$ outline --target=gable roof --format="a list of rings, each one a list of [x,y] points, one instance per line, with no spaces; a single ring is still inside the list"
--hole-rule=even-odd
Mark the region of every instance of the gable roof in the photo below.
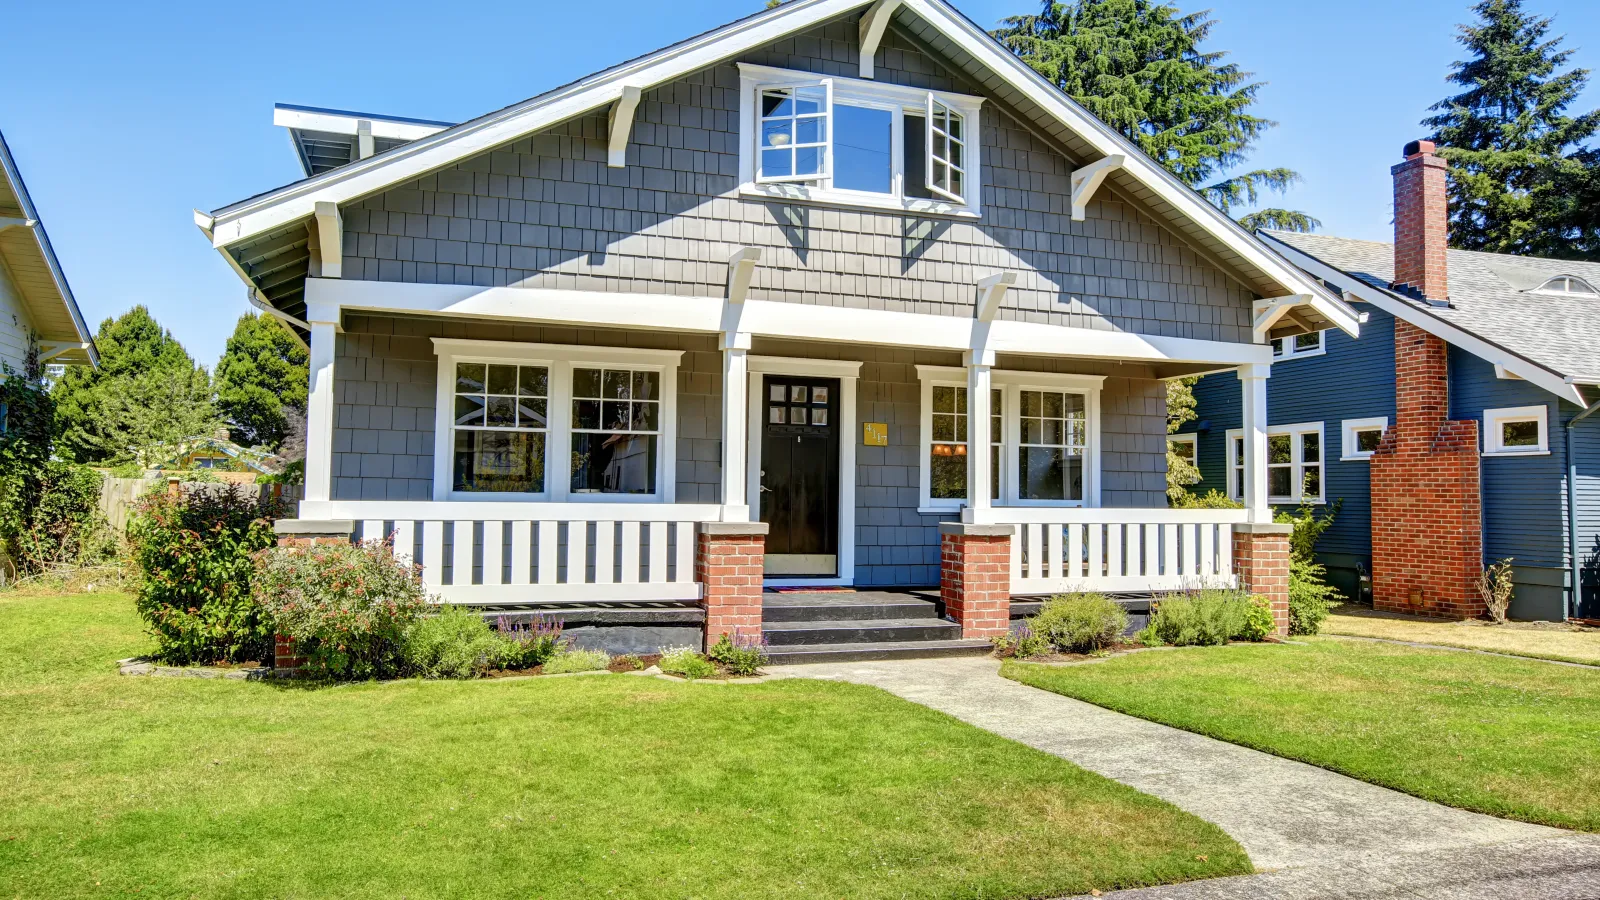
[[[1066,96],[945,0],[794,0],[462,124],[197,217],[197,223],[249,283],[259,265],[268,278],[278,275],[266,258],[242,261],[226,252],[256,239],[286,245],[305,240],[292,231],[313,214],[316,202],[349,203],[616,102],[627,90],[652,88],[873,4],[891,9],[894,24],[950,61],[955,67],[1057,141],[1081,165],[1117,154],[1127,161],[1108,178],[1114,189],[1170,228],[1210,260],[1264,298],[1304,295],[1299,317],[1316,328],[1337,327],[1354,334],[1359,330],[1355,313],[1335,295],[1266,248],[1256,238],[1116,132]]]
[[[454,123],[278,103],[274,105],[274,124],[288,129],[297,156],[307,177],[312,177],[361,159],[360,142],[363,126],[371,139],[373,153],[380,153],[451,127]]]
[[[41,347],[52,363],[99,363],[91,331],[84,320],[39,216],[2,134],[0,134],[0,261],[9,273],[29,311],[31,323],[45,345]]]
[[[1457,250],[1447,250],[1449,306],[1430,304],[1391,289],[1394,269],[1392,244],[1319,235],[1267,231],[1264,236],[1290,259],[1320,277],[1318,264],[1338,272],[1326,280],[1427,331],[1444,325],[1458,333],[1454,338],[1439,332],[1439,336],[1577,403],[1584,399],[1573,385],[1600,385],[1600,298],[1534,292],[1552,277],[1571,274],[1593,284],[1600,283],[1600,264]],[[1465,335],[1492,349],[1476,346]]]

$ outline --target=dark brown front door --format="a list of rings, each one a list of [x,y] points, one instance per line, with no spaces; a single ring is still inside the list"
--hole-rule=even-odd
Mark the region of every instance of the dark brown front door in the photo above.
[[[837,574],[839,503],[839,379],[767,375],[763,385],[763,427],[760,492],[760,519],[771,527],[766,544],[765,572],[769,576],[833,576]]]

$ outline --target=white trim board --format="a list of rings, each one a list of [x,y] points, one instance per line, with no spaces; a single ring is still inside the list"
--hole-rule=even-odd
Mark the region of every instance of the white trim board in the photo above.
[[[649,89],[865,6],[869,0],[795,0],[515,105],[371,157],[216,211],[201,223],[217,249],[306,218],[319,200],[343,203],[377,192],[620,100],[629,88]],[[1092,146],[1101,157],[1121,155],[1127,160],[1116,176],[1133,178],[1238,255],[1240,262],[1290,294],[1305,294],[1309,304],[1326,319],[1355,337],[1360,327],[1353,309],[1274,253],[1222,212],[1146,156],[1129,141],[1068,98],[944,0],[905,0],[900,8],[918,16]]]
[[[1524,379],[1581,407],[1589,405],[1577,388],[1562,375],[1528,360],[1432,315],[1426,310],[1387,291],[1375,287],[1321,260],[1268,235],[1264,237],[1273,249],[1298,266],[1353,296],[1426,332],[1477,356],[1494,365],[1498,374],[1503,371]]]
[[[759,356],[748,356],[746,497],[752,520],[760,521],[760,484],[764,402],[763,381],[766,374],[836,378],[840,380],[839,507],[837,573],[833,578],[772,577],[763,579],[764,586],[849,586],[854,584],[856,548],[856,492],[857,401],[860,362]]]
[[[781,338],[957,351],[971,350],[1052,357],[1076,357],[1116,361],[1212,364],[1224,368],[1272,362],[1269,345],[1168,337],[1012,321],[980,322],[970,317],[809,305],[779,301],[745,300],[737,320],[739,333]],[[310,278],[305,282],[309,321],[338,321],[340,311],[419,314],[613,328],[624,322],[629,329],[723,333],[726,302],[723,298],[612,292],[502,287],[482,287]]]

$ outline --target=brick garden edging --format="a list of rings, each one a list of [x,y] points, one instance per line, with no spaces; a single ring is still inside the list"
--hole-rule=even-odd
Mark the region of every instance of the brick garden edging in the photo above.
[[[979,525],[956,522],[941,523],[941,569],[940,594],[946,617],[962,626],[962,637],[966,639],[992,637],[1006,634],[1010,628],[1010,548],[1015,525]]]
[[[770,527],[765,523],[704,522],[697,525],[695,556],[695,578],[702,588],[701,604],[705,610],[704,649],[710,648],[724,633],[732,638],[760,639],[762,632],[762,603],[765,539]]]

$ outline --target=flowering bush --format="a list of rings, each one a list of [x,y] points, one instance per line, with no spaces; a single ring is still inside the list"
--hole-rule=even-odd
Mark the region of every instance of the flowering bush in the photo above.
[[[707,652],[709,659],[724,666],[731,674],[738,676],[752,676],[757,674],[760,667],[768,661],[765,637],[761,635],[750,636],[742,635],[731,639],[728,633],[723,633],[719,639]]]
[[[274,543],[271,521],[281,513],[280,504],[271,498],[258,498],[252,489],[233,486],[169,495],[161,492],[144,497],[128,529],[133,558],[142,572],[135,606],[157,640],[159,657],[176,664],[263,660],[271,653],[271,633],[250,597],[254,554]]]
[[[682,676],[690,680],[710,677],[716,674],[716,666],[698,651],[689,647],[662,648],[659,666],[663,672]]]
[[[357,545],[343,543],[268,549],[256,555],[253,597],[273,631],[294,641],[311,674],[333,679],[359,679],[399,675],[404,665],[405,635],[427,608],[426,593],[414,567],[395,558],[390,542],[374,540]]]
[[[523,628],[502,617],[497,619],[496,630],[502,640],[500,655],[500,665],[507,669],[528,669],[545,664],[561,649],[562,621],[549,619],[543,616],[537,616]]]

